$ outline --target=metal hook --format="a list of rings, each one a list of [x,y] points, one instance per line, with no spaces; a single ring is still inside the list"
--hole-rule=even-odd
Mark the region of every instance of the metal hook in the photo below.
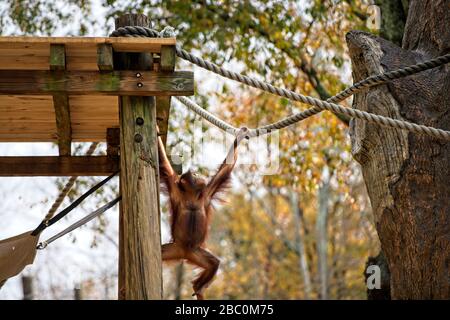
[[[37,246],[36,249],[41,250],[45,249],[48,245],[49,244],[45,241],[42,241],[44,242],[40,242]]]

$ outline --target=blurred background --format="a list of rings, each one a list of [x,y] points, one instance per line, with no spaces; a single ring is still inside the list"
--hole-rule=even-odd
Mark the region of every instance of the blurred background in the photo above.
[[[210,299],[366,299],[366,289],[364,277],[365,260],[379,252],[379,243],[373,223],[370,205],[358,165],[351,157],[347,119],[325,112],[279,132],[279,168],[275,174],[265,175],[255,166],[237,166],[234,174],[233,187],[226,197],[226,204],[219,206],[214,214],[208,245],[210,250],[222,260],[216,279],[207,291]],[[350,61],[347,55],[345,33],[353,29],[368,30],[368,23],[370,1],[309,0],[299,1],[211,1],[47,0],[1,0],[0,5],[0,35],[67,36],[107,36],[114,28],[114,18],[124,13],[144,13],[154,22],[153,27],[159,30],[170,24],[176,29],[178,42],[183,48],[217,64],[300,93],[326,99],[352,83]],[[52,244],[45,250],[39,251],[34,265],[27,267],[22,274],[8,281],[0,291],[0,299],[23,299],[25,290],[36,299],[117,299],[117,275],[118,209],[114,208],[103,216]],[[221,78],[178,59],[177,68],[196,72],[196,101],[235,126],[257,127],[280,119],[307,107]],[[39,223],[55,199],[66,178],[0,178],[0,240],[31,229]],[[171,109],[168,142],[168,152],[183,153],[198,142],[199,135],[193,133],[199,120],[182,106],[173,101]],[[192,299],[191,282],[198,270],[185,263],[164,266],[164,296],[168,299]],[[118,181],[114,180],[63,221],[43,234],[45,239],[118,194]],[[57,146],[50,144],[19,144],[1,143],[0,155],[57,155]],[[216,167],[215,160],[199,162],[193,157],[183,157],[183,167],[197,169],[205,175]],[[101,178],[80,178],[63,206],[67,205]],[[170,241],[166,199],[162,198],[162,243]],[[211,146],[203,149],[203,157],[218,159],[225,157],[225,149]],[[75,154],[84,154],[89,144],[75,144]],[[96,154],[105,153],[106,146],[101,144]],[[200,130],[208,130],[209,124],[203,123]],[[342,103],[351,107],[351,99]]]

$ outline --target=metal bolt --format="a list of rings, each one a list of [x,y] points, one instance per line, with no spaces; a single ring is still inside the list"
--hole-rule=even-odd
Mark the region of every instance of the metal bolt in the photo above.
[[[136,77],[139,78],[142,76],[141,73],[137,72],[139,73],[136,73]]]
[[[141,134],[135,134],[134,138],[135,142],[139,143],[143,141],[143,138]]]
[[[136,124],[140,126],[142,126],[144,123],[144,119],[140,117],[139,116],[136,120]]]
[[[137,83],[137,87],[141,88],[142,86],[143,88],[143,83],[139,82]]]

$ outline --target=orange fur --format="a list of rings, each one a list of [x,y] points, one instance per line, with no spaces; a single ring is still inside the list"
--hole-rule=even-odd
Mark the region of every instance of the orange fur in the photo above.
[[[204,299],[203,293],[212,281],[219,267],[219,259],[204,248],[212,213],[214,201],[220,201],[218,194],[228,189],[230,184],[231,174],[237,159],[237,146],[243,136],[238,136],[226,159],[219,168],[218,172],[207,183],[204,179],[196,177],[189,171],[180,176],[176,174],[167,158],[162,141],[158,137],[158,146],[161,182],[163,186],[162,190],[169,196],[171,219],[171,228],[172,242],[162,246],[162,255],[163,261],[174,261],[185,260],[203,269],[193,282],[194,295],[199,299]]]

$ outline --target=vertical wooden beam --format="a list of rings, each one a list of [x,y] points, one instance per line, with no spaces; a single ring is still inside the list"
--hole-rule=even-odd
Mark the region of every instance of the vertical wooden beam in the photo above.
[[[107,128],[106,141],[107,139],[107,156],[110,157],[117,157],[119,156],[120,144],[120,128]]]
[[[55,113],[58,140],[59,156],[71,156],[71,126],[70,111],[69,100],[67,94],[61,93],[59,94],[53,95],[53,102]],[[50,55],[49,60],[50,70],[57,72],[66,70],[66,65],[65,44],[50,44]]]
[[[100,71],[111,71],[114,69],[113,58],[113,49],[111,44],[98,44],[97,47],[97,64]]]
[[[71,126],[70,109],[68,96],[65,94],[60,94],[56,95],[53,95],[53,102],[55,113],[58,140],[59,156],[71,156],[71,144],[72,140],[71,135]]]
[[[156,126],[156,118],[155,97],[120,96],[119,102],[121,173],[120,180],[122,199],[120,227],[119,264],[119,298],[129,300],[162,299],[162,279],[159,201],[159,185]],[[148,53],[114,53],[114,64],[116,69],[124,69],[147,70],[153,68],[152,56]],[[129,25],[142,26],[148,26],[149,22],[146,16],[141,14],[128,14],[116,19],[116,28]]]
[[[171,102],[171,96],[165,96],[156,98],[157,122],[159,129],[160,134],[164,145],[166,145],[167,136],[168,128],[168,122],[170,110]],[[176,59],[175,46],[171,46],[163,45],[161,48],[160,67],[160,71],[165,72],[170,72],[174,71],[175,67]]]
[[[50,70],[65,70],[66,68],[66,64],[65,45],[63,44],[50,44],[50,55],[49,60]]]
[[[156,98],[157,122],[159,129],[159,133],[163,142],[164,146],[166,146],[168,130],[168,121],[170,112],[171,102],[171,96],[162,96]],[[160,72],[173,72],[175,69],[176,57],[175,46],[167,45],[161,46],[160,59]],[[182,164],[174,164],[169,155],[169,160],[170,160],[174,169],[177,174],[182,174]]]
[[[175,70],[176,57],[175,46],[169,45],[163,45],[161,46],[161,50],[160,67],[161,71],[167,71],[171,72]]]

